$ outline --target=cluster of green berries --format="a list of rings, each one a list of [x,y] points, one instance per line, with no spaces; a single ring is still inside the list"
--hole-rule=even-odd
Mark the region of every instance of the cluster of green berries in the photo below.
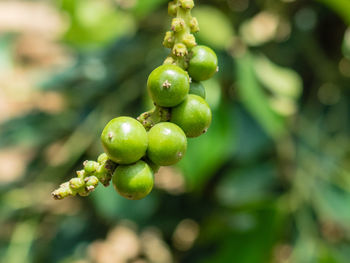
[[[192,50],[189,62],[188,73],[177,65],[165,64],[153,70],[148,79],[147,84],[148,91],[156,106],[168,112],[169,120],[150,125],[148,132],[142,122],[142,118],[138,120],[128,117],[119,117],[112,120],[107,124],[102,133],[101,138],[104,149],[110,159],[119,165],[114,172],[112,181],[115,188],[121,195],[129,199],[140,199],[146,196],[151,190],[153,186],[153,175],[158,166],[166,166],[175,164],[181,160],[186,153],[187,145],[187,138],[197,137],[206,132],[211,122],[212,115],[210,108],[205,100],[205,89],[199,81],[209,79],[217,70],[217,59],[215,53],[206,46],[196,46]],[[191,83],[190,79],[197,80]],[[144,121],[146,125],[147,116]]]
[[[166,33],[163,45],[173,50],[163,64],[152,71],[148,78],[147,85],[148,92],[155,105],[153,110],[143,113],[136,119],[129,117],[118,117],[110,121],[105,127],[101,135],[101,140],[105,153],[101,159],[106,158],[105,162],[87,162],[84,166],[84,170],[79,172],[85,176],[79,176],[69,181],[69,190],[81,189],[79,195],[84,195],[95,188],[94,184],[88,185],[89,180],[96,178],[96,183],[106,181],[112,177],[113,184],[117,192],[125,198],[136,200],[144,198],[152,190],[154,183],[154,174],[160,166],[174,165],[184,157],[187,147],[187,138],[197,137],[206,132],[210,125],[212,117],[211,110],[205,99],[206,95],[205,90],[201,82],[212,77],[218,69],[217,55],[209,47],[197,45],[193,33],[199,30],[197,19],[192,17],[190,11],[194,5],[193,0],[176,0],[169,3],[168,13],[174,17],[172,23],[171,30]],[[111,166],[112,162],[116,167]]]

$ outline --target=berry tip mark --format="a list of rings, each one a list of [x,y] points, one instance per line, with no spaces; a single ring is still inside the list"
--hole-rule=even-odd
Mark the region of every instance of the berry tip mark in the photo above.
[[[165,80],[165,81],[162,85],[164,88],[169,89],[171,87],[171,83],[167,80]]]

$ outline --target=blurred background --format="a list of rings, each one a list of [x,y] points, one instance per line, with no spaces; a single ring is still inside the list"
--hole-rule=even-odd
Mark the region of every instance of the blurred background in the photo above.
[[[137,116],[151,107],[146,91],[146,81],[149,73],[162,62],[170,51],[161,46],[164,34],[170,26],[166,0],[85,0],[19,1],[1,0],[0,5],[0,262],[13,263],[41,262],[66,263],[169,263],[175,262],[300,263],[350,263],[350,79],[350,0],[207,0],[197,1],[193,13],[198,18],[201,30],[196,36],[199,43],[212,47],[218,53],[220,70],[213,79],[205,82],[207,100],[213,110],[213,122],[207,134],[190,140],[187,155],[177,166],[162,168],[156,176],[156,187],[148,197],[140,201],[129,201],[119,196],[112,186],[105,188],[101,185],[88,198],[75,197],[55,202],[49,194],[62,182],[68,180],[86,159],[95,159],[102,150],[99,137],[104,126],[110,119],[122,115]]]

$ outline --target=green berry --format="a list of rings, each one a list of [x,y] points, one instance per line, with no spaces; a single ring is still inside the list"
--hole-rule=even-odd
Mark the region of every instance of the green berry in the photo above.
[[[190,94],[192,94],[197,95],[203,98],[204,100],[206,97],[206,92],[204,86],[199,82],[192,82],[190,85],[189,95]]]
[[[149,139],[149,145],[147,151],[147,155],[150,160],[157,165],[162,166],[172,165],[176,163],[181,160],[185,153],[187,148],[187,141],[186,136],[179,126],[169,122],[163,122],[157,124],[153,127],[152,127],[148,133]]]
[[[204,46],[197,46],[192,49],[192,56],[189,62],[189,64],[188,71],[191,77],[192,78],[197,81],[201,81],[206,80],[210,78],[217,72],[218,68],[218,62],[217,57],[214,51],[208,47]]]
[[[185,133],[187,137],[197,137],[206,132],[210,125],[212,116],[210,108],[206,102],[203,98],[193,94],[189,94],[184,102],[177,106],[172,109],[170,121],[178,125]]]
[[[184,70],[177,66],[173,65],[166,64],[159,67],[152,71],[148,79],[147,84],[148,90],[150,95],[152,99],[158,106],[167,107],[172,107],[177,105],[183,101],[188,93],[189,89],[189,79],[188,75]]]
[[[121,165],[117,167],[113,174],[112,181],[114,187],[119,194],[127,199],[138,200],[143,198],[149,194],[153,188],[154,180],[153,172],[152,171],[148,164],[141,160],[131,165]]]
[[[119,164],[128,164],[133,163],[137,161],[144,156],[147,149],[148,143],[148,138],[147,133],[145,129],[140,122],[132,118],[128,117],[120,117],[113,119],[107,124],[102,133],[101,138],[102,143],[105,151],[110,159],[115,162]]]

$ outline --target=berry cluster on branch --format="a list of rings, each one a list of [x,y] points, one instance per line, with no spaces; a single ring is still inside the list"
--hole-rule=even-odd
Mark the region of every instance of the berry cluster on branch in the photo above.
[[[208,46],[198,46],[193,33],[199,31],[198,20],[191,15],[191,10],[194,6],[193,0],[174,0],[168,4],[168,13],[173,17],[170,31],[166,32],[163,45],[172,50],[163,64],[152,71],[148,78],[147,85],[148,92],[155,105],[154,109],[141,114],[137,119],[129,117],[118,117],[111,120],[105,127],[101,136],[101,141],[105,152],[99,156],[97,161],[85,161],[83,170],[77,172],[77,176],[69,181],[64,183],[51,194],[56,199],[61,199],[78,194],[82,196],[86,196],[95,189],[99,182],[107,186],[111,180],[116,191],[125,198],[136,200],[144,198],[151,192],[154,182],[154,175],[160,166],[166,166],[176,164],[184,157],[187,147],[187,138],[197,137],[206,132],[210,125],[212,116],[210,108],[205,99],[206,95],[204,87],[200,82],[211,78],[218,70],[218,63],[216,55]]]

